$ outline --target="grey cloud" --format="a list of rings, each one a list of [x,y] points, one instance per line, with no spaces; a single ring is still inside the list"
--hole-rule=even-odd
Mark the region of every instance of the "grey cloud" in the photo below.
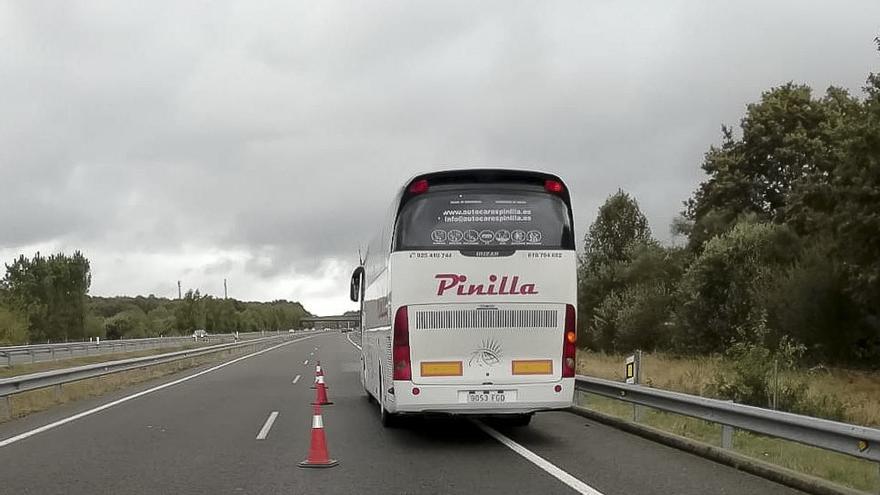
[[[871,41],[878,33],[879,3],[867,0],[837,3],[790,1],[782,2],[630,2],[626,3],[532,2],[252,2],[108,4],[97,2],[9,2],[0,7],[0,96],[0,248],[15,249],[43,243],[91,247],[105,257],[117,252],[123,265],[126,253],[178,253],[197,249],[246,253],[234,261],[212,261],[189,270],[214,278],[239,266],[256,286],[287,276],[325,276],[327,260],[354,260],[356,249],[369,239],[386,204],[402,181],[415,173],[447,166],[505,166],[543,168],[563,175],[573,190],[579,235],[585,231],[602,201],[619,187],[636,194],[659,238],[669,240],[668,224],[701,177],[698,166],[708,146],[718,141],[721,123],[734,124],[763,90],[790,80],[807,82],[820,91],[831,83],[857,90],[878,60]],[[111,278],[100,291],[138,292],[139,287],[166,287],[149,270],[127,283]]]

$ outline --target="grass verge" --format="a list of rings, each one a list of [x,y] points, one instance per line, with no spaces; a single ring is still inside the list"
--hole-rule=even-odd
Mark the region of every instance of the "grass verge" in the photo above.
[[[875,493],[880,489],[880,477],[877,464],[848,456],[779,439],[737,430],[733,438],[733,450],[740,453],[799,472],[827,480],[849,488]],[[721,446],[721,426],[716,424],[688,417],[642,407],[640,423],[687,438],[716,446]],[[633,405],[622,401],[579,392],[576,399],[578,404],[599,412],[629,421],[633,420]]]
[[[61,386],[50,387],[8,396],[8,418],[0,417],[0,422],[6,421],[51,408],[56,405],[101,395],[136,384],[152,380],[188,369],[221,361],[230,356],[252,352],[253,348],[248,345],[237,349],[231,349],[134,370],[126,371],[75,382]]]
[[[842,400],[844,408],[843,421],[863,426],[880,427],[880,373],[831,368],[796,371],[809,384],[807,395],[817,398],[832,396]],[[651,387],[710,397],[711,384],[722,369],[724,363],[720,357],[680,357],[657,353],[643,354],[641,370],[642,382]],[[578,355],[578,370],[580,374],[619,381],[623,381],[625,356],[579,350]]]
[[[58,369],[68,368],[90,364],[105,362],[138,357],[149,356],[200,347],[202,345],[194,344],[187,344],[179,346],[175,346],[144,350],[126,352],[98,354],[64,359],[60,359],[55,361],[42,361],[34,363],[28,363],[16,364],[11,367],[6,367],[0,368],[0,378],[5,378]]]

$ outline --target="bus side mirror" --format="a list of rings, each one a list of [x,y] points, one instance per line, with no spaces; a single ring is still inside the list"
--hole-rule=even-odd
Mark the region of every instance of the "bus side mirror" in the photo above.
[[[363,266],[358,266],[353,272],[351,279],[350,290],[350,298],[353,302],[357,302],[360,300],[361,288],[361,284],[364,277],[364,270]]]

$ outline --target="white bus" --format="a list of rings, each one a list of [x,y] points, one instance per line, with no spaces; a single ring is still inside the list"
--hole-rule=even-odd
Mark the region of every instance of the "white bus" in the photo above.
[[[405,184],[392,202],[360,266],[355,269],[351,282],[351,300],[361,302],[362,382],[367,396],[378,403],[383,425],[391,425],[400,414],[442,413],[446,414],[503,415],[513,425],[527,425],[535,411],[570,407],[574,388],[576,336],[576,256],[571,204],[568,189],[558,176],[538,172],[490,169],[445,171],[420,175]]]

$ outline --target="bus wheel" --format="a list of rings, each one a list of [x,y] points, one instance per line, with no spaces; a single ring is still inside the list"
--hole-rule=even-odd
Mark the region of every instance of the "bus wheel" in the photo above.
[[[387,411],[387,410],[384,406],[384,396],[382,388],[383,384],[380,378],[380,392],[381,398],[377,399],[379,405],[380,413],[380,421],[383,427],[390,428],[395,428],[398,424],[398,416]]]
[[[399,419],[396,414],[393,414],[389,412],[382,406],[380,416],[380,420],[383,427],[390,428],[395,428],[399,423]]]
[[[365,381],[366,371],[364,367],[364,371],[362,374],[362,382],[363,392],[366,398],[369,403],[373,403],[375,399],[368,389],[366,385],[366,379]]]

